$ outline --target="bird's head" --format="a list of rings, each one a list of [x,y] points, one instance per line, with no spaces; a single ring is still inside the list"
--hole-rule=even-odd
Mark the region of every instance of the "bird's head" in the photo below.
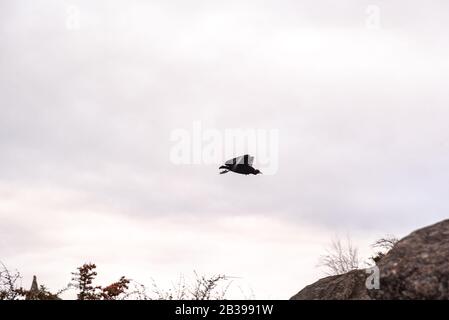
[[[256,169],[253,174],[255,175],[259,174],[263,174],[262,173],[260,170]]]

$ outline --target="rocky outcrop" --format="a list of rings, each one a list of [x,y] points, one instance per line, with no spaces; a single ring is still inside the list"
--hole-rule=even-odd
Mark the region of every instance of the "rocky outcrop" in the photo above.
[[[363,270],[355,270],[342,275],[326,277],[306,287],[290,299],[292,300],[315,299],[424,299],[449,299],[449,219],[441,222],[416,231],[399,241],[378,263],[380,284],[379,289],[367,289],[365,284],[368,274]]]
[[[292,300],[355,300],[353,299],[365,300],[370,299],[365,286],[366,274],[364,270],[355,270],[342,275],[330,276],[322,279],[306,287],[297,294],[290,299]]]
[[[395,246],[378,264],[380,272],[380,290],[369,290],[369,295],[375,299],[449,299],[449,220],[445,220],[441,222],[414,232],[397,243]]]

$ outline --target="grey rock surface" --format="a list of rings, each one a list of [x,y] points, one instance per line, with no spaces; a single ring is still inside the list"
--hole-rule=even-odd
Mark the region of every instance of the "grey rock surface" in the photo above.
[[[369,274],[362,270],[355,270],[342,275],[326,277],[306,287],[290,299],[295,300],[304,300],[321,299],[325,300],[376,299],[449,299],[449,219],[418,230],[398,242],[378,263],[380,278],[380,288],[368,290],[365,285],[366,279]]]

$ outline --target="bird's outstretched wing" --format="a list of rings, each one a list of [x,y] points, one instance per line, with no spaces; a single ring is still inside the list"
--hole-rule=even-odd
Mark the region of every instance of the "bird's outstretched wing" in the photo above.
[[[240,156],[229,160],[224,163],[227,165],[235,165],[239,164],[252,166],[254,159],[254,157],[247,154],[246,155]]]

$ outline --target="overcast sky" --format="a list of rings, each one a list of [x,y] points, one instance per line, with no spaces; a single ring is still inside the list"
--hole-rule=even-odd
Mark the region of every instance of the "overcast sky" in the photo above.
[[[70,272],[85,261],[97,262],[104,281],[112,281],[123,274],[148,284],[151,277],[162,282],[176,279],[180,273],[224,273],[241,278],[238,283],[245,291],[252,289],[257,298],[287,298],[323,275],[315,264],[332,236],[349,234],[365,255],[369,255],[369,243],[388,232],[402,237],[417,228],[446,218],[449,211],[447,196],[449,176],[449,41],[449,4],[445,1],[303,1],[95,1],[0,1],[0,261],[23,272],[26,287],[34,274],[52,289],[58,289],[70,280]],[[170,160],[171,134],[176,129],[191,130],[194,121],[221,132],[229,128],[279,130],[278,170],[275,174],[259,176],[219,175],[216,164],[176,165]]]

